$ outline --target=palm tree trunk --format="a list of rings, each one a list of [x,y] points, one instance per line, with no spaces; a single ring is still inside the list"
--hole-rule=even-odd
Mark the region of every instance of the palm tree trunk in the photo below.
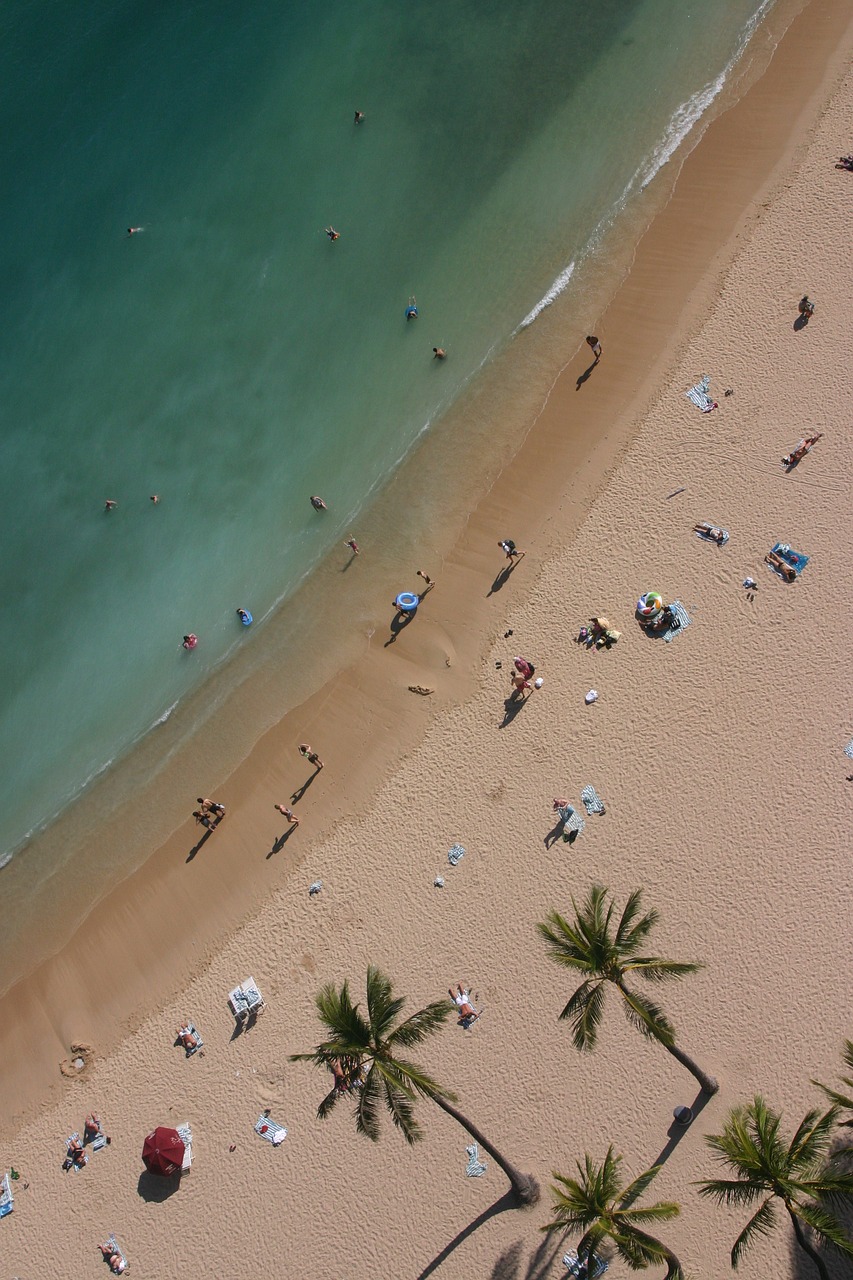
[[[810,1257],[817,1268],[822,1280],[829,1280],[829,1274],[825,1263],[823,1259],[807,1239],[797,1215],[786,1205],[793,1225],[798,1244]]]
[[[695,1061],[674,1043],[661,1042],[671,1055],[695,1077],[704,1093],[710,1096],[714,1095],[719,1089],[718,1081],[704,1072]]]
[[[444,1098],[436,1094],[431,1094],[432,1100],[444,1111],[460,1124],[483,1150],[485,1150],[506,1175],[519,1202],[526,1206],[535,1204],[540,1199],[540,1187],[534,1176],[522,1173],[506,1160],[474,1124]]]
[[[680,1261],[674,1253],[667,1249],[666,1252],[667,1271],[665,1280],[683,1280],[684,1274]]]

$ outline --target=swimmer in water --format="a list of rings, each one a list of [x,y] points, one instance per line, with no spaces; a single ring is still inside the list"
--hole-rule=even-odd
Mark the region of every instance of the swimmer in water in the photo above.
[[[357,125],[364,121],[365,115],[362,111],[356,109],[354,113],[354,124]]]
[[[242,623],[247,624],[251,620],[248,612],[244,608],[240,607],[235,611],[240,618]]]
[[[433,355],[434,359],[442,360],[446,358],[447,353],[443,348],[433,347]]]
[[[409,299],[405,314],[407,322],[408,321],[414,318],[418,318],[418,309],[415,297],[411,296]]]
[[[330,241],[335,241],[340,238],[340,234],[331,225],[325,228],[325,232]]]
[[[117,501],[108,499],[105,503],[105,511],[108,512],[114,509],[118,505]]]
[[[145,227],[140,226],[136,227],[128,227],[127,232],[128,237],[141,232],[145,229],[143,228]]]
[[[150,501],[154,504],[158,504],[160,500],[159,495],[153,494],[150,497]]]
[[[354,555],[359,555],[359,548],[354,538],[350,537],[345,543],[344,545],[350,549]]]
[[[317,510],[327,510],[327,504],[317,495],[311,495],[310,500],[313,507]]]
[[[194,649],[198,642],[198,638],[195,634],[191,633],[183,637],[182,645],[184,649],[189,650]]]

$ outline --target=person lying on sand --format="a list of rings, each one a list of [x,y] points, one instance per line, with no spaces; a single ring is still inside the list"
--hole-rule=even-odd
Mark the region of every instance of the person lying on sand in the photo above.
[[[183,1024],[176,1030],[176,1038],[188,1052],[197,1048],[199,1043],[198,1038],[190,1029],[188,1020],[185,1020]]]
[[[817,441],[821,438],[823,433],[818,433],[813,436],[802,438],[791,453],[782,458],[782,464],[787,467],[795,466],[811,449]]]
[[[91,1141],[101,1132],[101,1125],[100,1118],[94,1113],[90,1113],[86,1118],[84,1122],[84,1143]]]
[[[705,522],[693,525],[694,532],[708,539],[715,542],[719,545],[723,545],[727,539],[725,531],[721,527],[712,526]]]
[[[105,1261],[107,1261],[112,1271],[117,1274],[123,1273],[127,1266],[126,1262],[120,1253],[116,1251],[114,1246],[108,1242],[99,1246]]]
[[[765,562],[773,568],[788,582],[793,582],[797,576],[795,569],[785,562],[777,553],[770,551],[765,557]]]
[[[470,992],[460,984],[457,985],[457,991],[455,994],[452,988],[447,989],[452,1002],[456,1005],[458,1012],[458,1022],[461,1024],[470,1020],[475,1020],[479,1017],[479,1013],[470,1002],[469,998]]]

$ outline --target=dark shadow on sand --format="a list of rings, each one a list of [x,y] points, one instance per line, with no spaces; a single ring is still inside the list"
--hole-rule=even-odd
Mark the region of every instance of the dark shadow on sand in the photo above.
[[[349,560],[341,567],[341,572],[346,572],[352,565],[356,558],[356,554],[352,553]]]
[[[473,1234],[491,1218],[501,1213],[519,1207],[512,1191],[508,1191],[459,1232],[435,1257],[418,1276],[416,1280],[426,1280],[444,1263],[454,1250]]]
[[[514,570],[520,562],[520,558],[510,561],[504,566],[495,578],[490,589],[487,593],[487,598],[501,590],[504,585],[508,582],[510,577]]]
[[[286,843],[297,828],[295,825],[289,825],[287,829],[276,840],[268,853],[265,858],[268,860],[283,849]]]
[[[802,315],[798,315],[797,319],[794,322],[792,327],[795,332],[800,332],[805,329],[809,321],[809,317]]]
[[[297,803],[304,795],[307,790],[322,770],[316,769],[306,780],[290,797],[292,803]]]
[[[589,378],[599,362],[596,358],[588,368],[577,378],[576,385],[576,391],[578,391],[585,383]]]
[[[179,1174],[168,1177],[154,1175],[145,1170],[139,1176],[137,1187],[138,1196],[149,1203],[161,1203],[170,1198],[180,1188],[181,1178]]]
[[[552,1268],[561,1250],[565,1247],[564,1242],[553,1237],[546,1237],[539,1244],[525,1264],[523,1256],[526,1247],[524,1241],[518,1241],[499,1255],[490,1273],[489,1280],[545,1280],[552,1272]]]
[[[244,1034],[249,1032],[256,1024],[258,1019],[258,1011],[252,1011],[244,1017],[239,1019],[235,1019],[235,1025],[230,1038],[230,1042],[234,1041]],[[229,1013],[233,1016],[233,1011],[228,1004]]]
[[[527,697],[515,697],[511,696],[505,700],[505,711],[503,719],[499,724],[499,728],[507,727],[515,718],[522,708],[526,705]]]
[[[390,625],[391,635],[383,647],[387,647],[394,643],[400,634],[411,622],[415,616],[415,611],[408,613],[397,612]]]
[[[664,1164],[684,1137],[689,1131],[692,1126],[692,1122],[686,1126],[673,1119],[667,1131],[668,1140],[656,1159],[652,1163],[656,1165]],[[693,1113],[695,1120],[710,1100],[710,1096],[700,1089],[693,1101],[688,1104]]]
[[[564,820],[559,816],[556,825],[544,838],[544,844],[546,849],[550,849],[564,834]],[[569,836],[568,843],[572,843],[572,835],[576,836],[578,832],[572,832]]]
[[[205,829],[204,833],[200,838],[196,844],[190,851],[186,859],[187,864],[193,859],[213,833],[210,829]]]

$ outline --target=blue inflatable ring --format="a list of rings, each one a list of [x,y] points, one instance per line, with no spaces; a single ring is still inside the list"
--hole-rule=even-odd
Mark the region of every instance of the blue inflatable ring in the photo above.
[[[414,612],[417,608],[419,603],[419,599],[418,595],[412,592],[405,591],[398,594],[395,602],[398,609],[403,612],[408,613]]]

